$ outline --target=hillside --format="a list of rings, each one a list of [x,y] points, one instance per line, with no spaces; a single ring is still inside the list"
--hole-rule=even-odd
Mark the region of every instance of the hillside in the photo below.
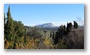
[[[83,49],[84,47],[84,29],[72,29],[70,33],[66,36],[64,36],[64,37],[66,41],[65,40],[66,43],[69,47],[68,48],[78,49],[79,48]]]

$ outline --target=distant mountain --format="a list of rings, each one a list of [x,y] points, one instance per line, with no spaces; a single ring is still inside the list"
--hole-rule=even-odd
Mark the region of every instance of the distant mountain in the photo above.
[[[50,23],[46,23],[44,24],[38,25],[31,27],[33,26],[23,26],[29,30],[34,27],[41,28],[39,29],[50,31],[57,31],[59,27],[60,26],[55,26],[54,24]],[[78,29],[84,29],[84,26],[80,26],[79,24]],[[75,28],[73,26],[72,24],[72,28]]]
[[[43,28],[50,28],[57,27],[53,24],[51,23],[44,23],[46,24],[36,25],[36,27]]]
[[[55,26],[54,24],[50,23],[47,23],[43,24],[34,26],[40,28],[44,30],[56,31],[57,31],[57,30],[59,26]]]

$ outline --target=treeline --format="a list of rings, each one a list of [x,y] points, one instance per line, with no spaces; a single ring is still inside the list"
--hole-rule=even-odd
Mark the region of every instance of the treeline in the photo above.
[[[52,30],[48,30],[35,27],[29,27],[29,28],[24,26],[24,25],[21,21],[17,21],[13,20],[13,19],[10,12],[10,7],[8,8],[7,17],[6,17],[4,12],[4,48],[7,49],[61,49],[76,48],[83,48],[83,43],[83,42],[79,44],[82,44],[82,45],[71,44],[74,43],[73,40],[71,40],[69,36],[71,35],[69,35],[71,32],[72,28],[75,29],[79,28],[78,27],[78,23],[75,21],[74,20],[74,24],[73,26],[71,22],[66,24],[68,25],[67,26],[63,25],[60,26],[57,31]]]
[[[13,20],[13,19],[10,12],[10,7],[8,8],[7,17],[6,17],[4,12],[4,48],[7,49],[40,49],[44,48],[42,49],[47,48],[52,48],[52,42],[50,38],[49,37],[50,33],[49,35],[49,31],[46,31],[36,27],[30,27],[28,30],[25,26],[24,28],[24,24],[20,21],[17,21]]]
[[[8,8],[7,17],[6,17],[4,12],[4,42],[5,46],[4,44],[5,48],[16,48],[14,47],[18,44],[16,43],[19,43],[21,38],[25,35],[25,29],[23,23],[20,21],[16,21],[12,19],[10,11],[10,7]]]
[[[72,29],[77,29],[78,27],[78,23],[75,21],[73,21],[74,25],[73,26],[71,22],[66,24],[68,25],[67,26],[63,25],[60,26],[56,32],[52,31],[50,33],[50,38],[51,36],[53,40],[53,44],[55,49],[60,49],[58,48],[62,49],[62,48],[66,49],[70,47],[70,45],[69,47],[67,43],[66,45],[66,40],[68,39],[65,39],[65,36],[67,38],[68,34],[70,33]]]

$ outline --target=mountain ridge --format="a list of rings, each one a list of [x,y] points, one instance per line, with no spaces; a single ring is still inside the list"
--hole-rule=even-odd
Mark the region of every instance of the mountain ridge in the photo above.
[[[51,23],[45,23],[43,24],[37,25],[34,27],[45,28],[49,28],[58,27]]]

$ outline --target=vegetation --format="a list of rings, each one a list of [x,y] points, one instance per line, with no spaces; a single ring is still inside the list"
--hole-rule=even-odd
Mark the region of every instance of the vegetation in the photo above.
[[[83,36],[85,35],[77,35],[78,34],[76,30],[74,30],[76,31],[72,30],[72,26],[73,26],[71,22],[69,23],[67,23],[67,28],[65,25],[61,25],[57,30],[57,31],[51,29],[49,30],[50,29],[45,29],[34,27],[28,27],[24,26],[24,25],[21,21],[17,21],[13,20],[13,19],[10,12],[10,7],[8,8],[7,17],[6,17],[4,12],[4,48],[7,49],[66,49],[71,48],[69,49],[76,48],[74,49],[79,48],[83,49],[84,47],[84,40]],[[74,22],[74,27],[75,29],[78,28],[78,24],[75,20]],[[75,35],[76,35],[78,36],[72,37]]]
[[[72,21],[74,22],[74,28],[78,28],[78,23],[76,21]]]

